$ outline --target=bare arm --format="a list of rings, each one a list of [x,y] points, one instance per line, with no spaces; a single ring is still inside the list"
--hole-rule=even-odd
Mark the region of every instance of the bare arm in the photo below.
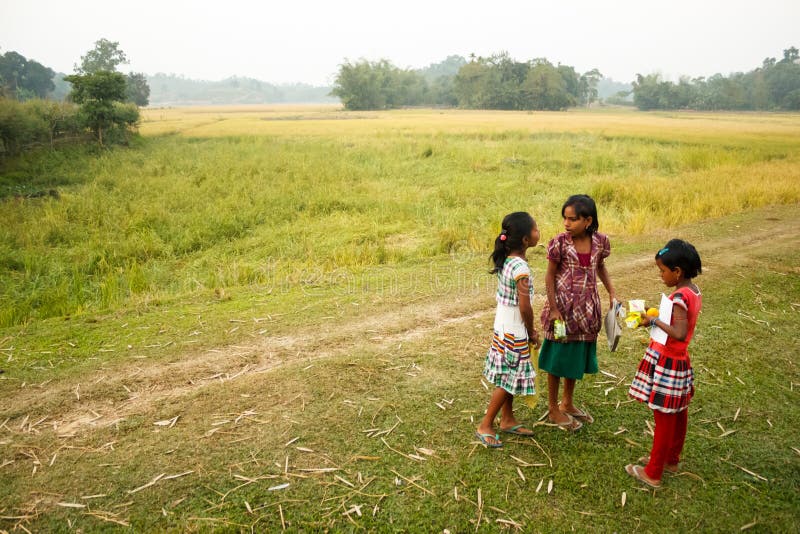
[[[520,313],[527,331],[530,344],[531,344],[535,350],[539,348],[539,337],[538,333],[533,326],[533,313],[532,304],[530,298],[530,278],[526,276],[517,280],[516,284],[518,295]]]
[[[548,265],[545,277],[546,292],[550,310],[549,319],[551,323],[556,320],[564,320],[557,306],[555,292],[555,276],[558,268],[558,264],[552,261],[548,261]]]
[[[668,336],[678,341],[684,341],[688,333],[688,323],[686,310],[680,306],[674,306],[672,316],[672,325],[667,324],[661,320],[657,320],[657,326],[666,332]],[[657,318],[645,317],[644,316],[642,324],[646,326],[653,324]]]
[[[598,266],[598,276],[606,289],[609,295],[609,303],[610,307],[613,307],[613,301],[616,300],[616,294],[607,269],[604,262]]]

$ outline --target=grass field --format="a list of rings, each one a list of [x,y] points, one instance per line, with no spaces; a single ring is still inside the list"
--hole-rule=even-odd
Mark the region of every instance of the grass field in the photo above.
[[[787,114],[655,114],[628,112],[517,113],[419,110],[351,114],[331,107],[147,109],[140,139],[127,148],[35,154],[7,166],[0,180],[0,465],[0,530],[268,530],[494,531],[499,529],[633,531],[795,531],[800,513],[800,413],[796,399],[800,282],[797,210],[800,205],[800,116]],[[504,213],[525,208],[538,219],[544,241],[560,230],[560,203],[574,192],[588,192],[598,200],[601,227],[613,240],[609,266],[621,297],[656,299],[662,290],[651,262],[652,254],[671,236],[694,241],[703,256],[705,308],[692,349],[699,391],[692,405],[684,470],[656,492],[644,491],[621,468],[648,451],[648,409],[626,401],[625,391],[644,347],[644,333],[628,331],[618,352],[599,351],[603,372],[579,383],[578,396],[598,421],[574,436],[540,424],[535,440],[508,440],[504,451],[484,450],[471,435],[489,397],[479,377],[492,324],[494,279],[486,273],[488,252]],[[540,295],[545,258],[539,248],[529,256]],[[56,186],[60,198],[26,198],[24,193]],[[519,412],[533,425],[545,407]]]

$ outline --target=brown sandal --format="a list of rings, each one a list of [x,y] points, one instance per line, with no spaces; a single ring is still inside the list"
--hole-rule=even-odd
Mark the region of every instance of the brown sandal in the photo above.
[[[655,489],[659,489],[661,485],[661,481],[651,479],[645,472],[643,467],[639,465],[631,464],[625,465],[625,470],[630,476],[647,485]]]
[[[664,471],[668,472],[672,474],[677,474],[679,471],[679,464],[664,464]],[[638,459],[638,463],[646,465],[649,463],[651,457],[647,456],[646,457],[642,457]]]
[[[554,420],[548,415],[547,418],[548,422],[566,430],[571,432],[575,432],[582,428],[583,423],[577,420],[568,414],[563,414],[568,417],[568,421],[559,423]]]
[[[576,412],[567,412],[561,409],[562,405],[559,403],[559,410],[563,413],[572,417],[577,420],[582,421],[589,424],[593,424],[594,420],[587,410],[582,410],[580,409]]]

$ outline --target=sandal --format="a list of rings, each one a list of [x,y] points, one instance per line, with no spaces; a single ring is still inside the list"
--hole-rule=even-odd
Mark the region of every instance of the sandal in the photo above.
[[[524,424],[519,424],[504,430],[503,428],[499,429],[504,433],[517,435],[525,437],[531,437],[534,435],[533,431],[526,429],[527,433],[519,430],[524,428]]]
[[[655,489],[660,488],[661,484],[661,480],[654,480],[647,476],[642,466],[633,464],[629,464],[625,466],[625,470],[627,474],[641,482]]]
[[[559,404],[559,409],[563,413],[581,421],[591,424],[595,421],[588,411],[579,409],[577,412],[568,412],[561,410],[561,404]]]
[[[582,428],[583,423],[575,419],[569,414],[563,414],[568,417],[568,421],[559,423],[554,420],[548,415],[547,418],[548,422],[566,430],[571,432],[575,432]]]
[[[488,448],[502,448],[503,444],[500,440],[498,434],[486,434],[476,431],[475,435],[484,446]],[[488,438],[494,439],[495,443],[488,442]]]
[[[679,471],[679,464],[664,464],[664,471],[668,472],[672,474],[677,474]],[[651,457],[647,456],[646,457],[642,457],[638,459],[638,463],[646,465],[649,463]]]

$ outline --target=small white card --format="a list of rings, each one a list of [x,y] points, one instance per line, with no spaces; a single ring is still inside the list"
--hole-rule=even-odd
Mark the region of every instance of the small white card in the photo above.
[[[672,302],[666,295],[662,294],[659,310],[659,319],[666,324],[670,324],[673,306]],[[656,342],[665,345],[668,337],[667,333],[659,327],[653,327],[651,330],[650,338]]]

